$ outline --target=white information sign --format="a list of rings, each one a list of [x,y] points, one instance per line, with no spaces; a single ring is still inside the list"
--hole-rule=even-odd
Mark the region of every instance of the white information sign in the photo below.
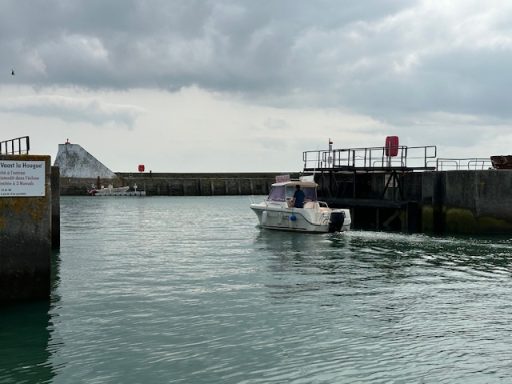
[[[45,196],[45,161],[22,161],[0,160],[0,197],[18,197]]]

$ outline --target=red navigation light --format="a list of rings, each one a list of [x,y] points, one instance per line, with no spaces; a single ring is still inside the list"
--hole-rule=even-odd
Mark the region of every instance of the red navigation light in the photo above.
[[[145,166],[143,164],[139,164],[141,165],[138,165],[138,171],[140,172],[144,172],[145,170]]]

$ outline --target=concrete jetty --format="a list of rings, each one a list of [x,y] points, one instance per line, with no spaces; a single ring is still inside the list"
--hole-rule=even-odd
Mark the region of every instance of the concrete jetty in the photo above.
[[[334,207],[347,207],[351,209],[353,227],[357,229],[444,234],[470,234],[475,235],[512,234],[512,195],[509,191],[512,186],[512,170],[469,170],[406,172],[397,174],[398,183],[391,187],[386,187],[386,173],[361,173],[349,174],[343,173],[317,174],[321,197]],[[335,186],[330,184],[329,178],[337,179]]]
[[[353,227],[357,229],[445,234],[483,235],[512,233],[512,170],[493,168],[490,159],[438,159],[436,147],[416,147],[396,146],[396,157],[387,156],[389,148],[384,147],[345,149],[304,152],[305,165],[304,172],[315,172],[315,179],[319,185],[320,196],[332,206],[351,208]],[[451,169],[441,170],[444,164],[452,164]]]

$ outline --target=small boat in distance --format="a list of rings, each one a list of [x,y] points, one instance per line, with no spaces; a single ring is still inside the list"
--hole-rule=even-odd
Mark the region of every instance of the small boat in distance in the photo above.
[[[133,189],[128,186],[118,187],[114,187],[110,185],[106,188],[102,186],[99,188],[95,188],[94,186],[89,190],[87,191],[88,195],[93,196],[145,196],[147,192],[143,191],[138,191],[136,184]]]
[[[318,233],[339,232],[350,230],[351,220],[350,209],[332,209],[328,207],[327,203],[317,200],[317,185],[313,180],[313,176],[304,176],[297,180],[290,180],[289,177],[277,176],[276,183],[272,184],[270,192],[266,199],[260,203],[254,203],[249,206],[257,215],[259,222],[259,226],[263,228],[289,231]],[[305,197],[303,208],[298,208],[293,206],[293,196],[298,185],[304,193]]]

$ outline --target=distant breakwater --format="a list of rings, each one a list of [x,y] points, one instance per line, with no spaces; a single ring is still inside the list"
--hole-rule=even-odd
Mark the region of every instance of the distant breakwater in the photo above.
[[[115,179],[87,178],[77,178],[61,177],[60,184],[60,195],[87,195],[87,190],[94,186],[102,185],[106,187],[111,183],[114,187],[121,186],[136,186],[138,190],[145,190],[148,196],[201,196],[236,195],[266,195],[269,191],[270,185],[274,182],[277,175],[287,174],[296,179],[300,173],[280,172],[282,173],[266,172],[240,173],[155,173],[151,172],[137,173],[119,173]]]

